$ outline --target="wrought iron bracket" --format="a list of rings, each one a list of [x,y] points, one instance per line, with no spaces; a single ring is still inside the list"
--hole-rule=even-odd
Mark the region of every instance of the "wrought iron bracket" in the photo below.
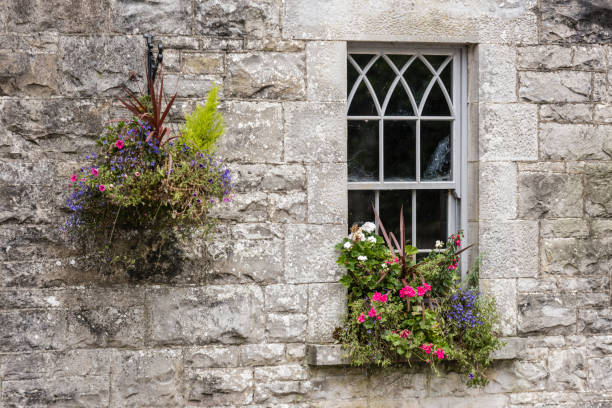
[[[158,57],[154,58],[153,51],[153,40],[154,36],[150,34],[147,34],[142,37],[146,38],[148,51],[147,52],[147,78],[151,78],[151,82],[155,82],[156,73],[159,66],[162,62],[163,58],[163,48],[162,41],[158,42],[158,51],[157,56]]]

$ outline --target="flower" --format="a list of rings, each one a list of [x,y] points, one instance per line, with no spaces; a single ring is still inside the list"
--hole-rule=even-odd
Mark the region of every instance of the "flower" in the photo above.
[[[431,291],[432,288],[431,287],[428,283],[424,283],[423,286],[423,288],[427,291]]]
[[[379,314],[377,317],[376,315],[376,320],[381,320],[381,316]]]
[[[350,241],[346,241],[348,242],[345,242],[344,247],[346,249],[350,249],[352,247],[352,243]]]
[[[376,230],[376,226],[374,223],[370,222],[366,222],[361,226],[361,230],[365,231],[367,233],[372,233]]]
[[[411,333],[411,331],[406,329],[405,329],[400,333],[400,337],[404,338],[408,338]]]
[[[376,292],[372,297],[372,301],[375,302],[379,302],[386,303],[388,299],[387,294],[383,295],[379,292]]]
[[[471,380],[474,378],[474,374],[472,373],[470,373],[468,377],[469,377],[470,381]]]
[[[367,256],[361,255],[356,258],[360,261],[367,261],[368,257],[367,259]]]
[[[416,288],[417,290],[417,295],[420,296],[424,296],[426,292],[427,292],[425,288],[421,286],[420,286]]]
[[[371,307],[368,313],[368,316],[371,317],[376,317],[377,312],[374,307]]]
[[[115,144],[116,147],[120,150],[124,147],[125,143],[122,141],[124,140],[118,139]]]
[[[387,269],[388,267],[389,266],[385,263],[381,264],[381,266],[383,269]]]
[[[70,179],[71,182],[75,182],[77,179],[77,175],[75,174],[74,173]]]
[[[411,287],[411,286],[407,286],[403,288],[402,288],[399,293],[401,298],[406,297],[404,296],[411,298],[415,296],[416,294],[414,288]]]
[[[366,238],[360,228],[358,230],[351,234],[351,238],[352,240],[357,242],[362,241]]]
[[[429,344],[423,344],[419,347],[425,352],[425,354],[429,355],[431,351],[433,345],[431,343]]]
[[[140,171],[139,173],[138,171],[133,174],[137,177],[141,176],[140,175]]]
[[[99,173],[99,171],[97,169],[93,168],[91,169],[91,173],[93,176],[97,176]]]
[[[435,244],[435,248],[438,249],[440,249],[444,247],[444,243],[442,241],[438,240],[437,240]]]
[[[113,184],[109,184],[107,187],[109,188],[107,189],[111,189],[115,187],[114,186]]]
[[[363,323],[365,321],[365,317],[364,313],[361,313],[358,317],[357,319],[359,323]]]
[[[443,349],[441,348],[437,348],[435,352],[436,355],[439,360],[444,359],[445,354]]]
[[[376,237],[372,236],[369,236],[367,239],[368,242],[375,244],[377,241]]]
[[[105,185],[101,184],[100,184],[98,188],[100,192],[104,192],[106,189]]]

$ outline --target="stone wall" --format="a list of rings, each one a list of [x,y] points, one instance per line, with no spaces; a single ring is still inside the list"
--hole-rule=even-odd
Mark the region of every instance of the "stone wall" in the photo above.
[[[0,407],[76,406],[107,407],[147,406],[322,407],[602,407],[612,405],[612,309],[610,305],[610,270],[612,263],[612,106],[612,8],[607,0],[415,0],[411,1],[321,0],[9,0],[0,2],[0,328]],[[492,382],[483,390],[468,390],[455,372],[432,375],[420,367],[373,372],[345,367],[309,366],[305,357],[307,343],[326,344],[345,307],[332,245],[346,233],[346,41],[469,43],[471,209],[469,236],[486,255],[481,287],[497,297],[503,317],[500,329],[509,342],[490,372]],[[120,111],[112,99],[130,76],[142,79],[145,32],[154,32],[163,42],[167,85],[179,93],[174,122],[203,98],[213,82],[221,85],[228,130],[218,150],[231,161],[238,190],[236,201],[218,212],[224,223],[212,243],[196,240],[187,247],[188,261],[176,275],[134,281],[122,276],[103,277],[81,252],[63,242],[57,228],[64,216],[65,181],[101,133],[105,121]]]

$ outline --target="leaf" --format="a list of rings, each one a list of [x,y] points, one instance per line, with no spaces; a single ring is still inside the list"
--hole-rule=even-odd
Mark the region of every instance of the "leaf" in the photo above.
[[[405,248],[405,252],[407,256],[409,256],[414,255],[418,253],[418,248],[411,245],[406,245]]]

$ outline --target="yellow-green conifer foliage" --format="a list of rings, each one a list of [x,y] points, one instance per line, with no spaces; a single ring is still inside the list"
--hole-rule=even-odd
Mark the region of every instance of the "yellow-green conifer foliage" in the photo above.
[[[219,101],[218,94],[219,87],[213,86],[209,92],[204,106],[198,105],[191,115],[187,114],[185,116],[186,121],[182,133],[183,141],[191,147],[200,151],[204,151],[213,152],[216,140],[225,132],[225,125],[223,116],[218,110]]]

